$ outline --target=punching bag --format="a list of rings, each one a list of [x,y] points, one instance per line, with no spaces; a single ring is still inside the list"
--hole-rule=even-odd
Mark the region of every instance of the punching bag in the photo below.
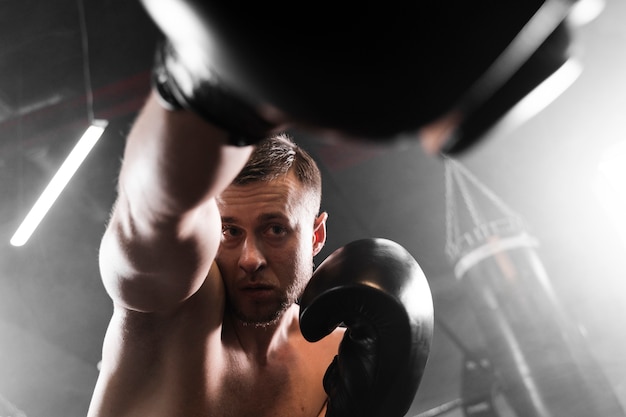
[[[506,399],[518,417],[621,417],[625,415],[611,385],[589,350],[588,342],[569,318],[556,293],[535,248],[537,241],[528,234],[519,218],[457,162],[447,159],[446,164],[448,208],[455,206],[456,210],[448,215],[448,254],[455,267],[455,274],[473,310],[485,341],[485,349]],[[504,216],[495,220],[482,217],[469,191],[468,181],[498,207]],[[459,217],[458,204],[451,203],[454,185],[467,212],[473,220],[465,233],[459,225],[451,226]]]

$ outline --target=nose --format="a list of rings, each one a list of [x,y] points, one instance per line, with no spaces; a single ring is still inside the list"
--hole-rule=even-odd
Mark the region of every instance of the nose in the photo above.
[[[239,260],[239,267],[248,274],[252,274],[262,269],[265,265],[266,261],[260,246],[254,238],[250,237],[243,242],[242,249]]]

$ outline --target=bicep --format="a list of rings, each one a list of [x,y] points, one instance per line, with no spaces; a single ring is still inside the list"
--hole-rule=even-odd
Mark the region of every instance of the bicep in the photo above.
[[[221,224],[218,211],[213,199],[176,219],[162,219],[152,222],[143,221],[139,225],[122,199],[117,203],[101,243],[99,257],[100,271],[105,288],[115,303],[127,309],[145,312],[164,311],[175,307],[196,292],[206,277],[219,246]]]

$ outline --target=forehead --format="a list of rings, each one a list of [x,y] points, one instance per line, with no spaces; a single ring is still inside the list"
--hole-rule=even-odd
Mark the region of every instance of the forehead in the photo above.
[[[277,211],[285,213],[286,215],[293,214],[299,209],[305,207],[307,203],[305,198],[303,185],[298,181],[292,173],[288,174],[269,181],[258,181],[243,185],[232,184],[224,190],[217,200],[219,209],[222,216],[230,216],[234,214],[238,216],[248,214],[252,212]]]

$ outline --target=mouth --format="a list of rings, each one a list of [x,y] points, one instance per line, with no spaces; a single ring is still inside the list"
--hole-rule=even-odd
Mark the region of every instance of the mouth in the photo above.
[[[257,284],[252,285],[247,285],[240,288],[241,292],[251,297],[255,298],[259,298],[268,297],[274,293],[275,289],[273,286],[269,285]]]

